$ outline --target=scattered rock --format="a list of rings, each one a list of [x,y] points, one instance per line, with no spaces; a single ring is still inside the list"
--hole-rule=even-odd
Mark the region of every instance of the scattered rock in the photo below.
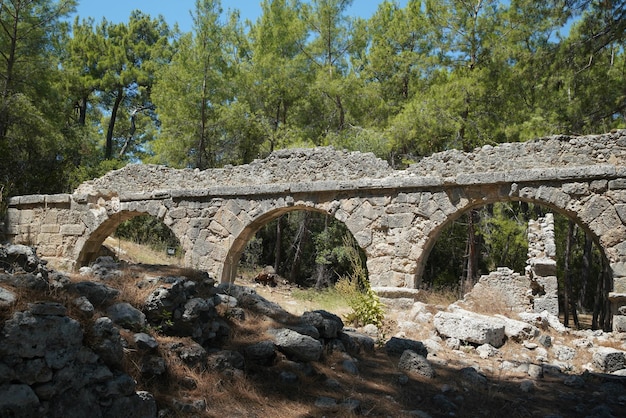
[[[393,357],[397,357],[401,356],[406,350],[410,350],[424,357],[428,356],[428,351],[422,342],[401,338],[393,337],[385,343],[385,349],[388,355]]]
[[[323,348],[322,344],[317,340],[309,336],[303,335],[289,329],[281,329],[277,330],[273,330],[272,333],[275,339],[276,348],[288,356],[305,362],[314,361],[319,360],[322,354]]]
[[[109,318],[116,324],[120,326],[137,332],[143,329],[146,325],[146,318],[145,314],[128,303],[118,303],[110,306],[106,312]]]
[[[489,344],[497,348],[503,346],[505,339],[505,327],[503,323],[492,317],[471,313],[467,311],[439,312],[434,316],[434,326],[439,334],[446,337],[453,337],[460,340],[480,345],[485,344]]]
[[[609,347],[598,347],[595,351],[592,358],[594,365],[604,372],[610,373],[622,369],[626,368],[626,352]]]
[[[426,358],[426,357],[408,349],[403,352],[401,356],[398,364],[398,368],[403,371],[409,373],[414,374],[428,378],[432,378],[435,376],[435,372],[433,368]]]

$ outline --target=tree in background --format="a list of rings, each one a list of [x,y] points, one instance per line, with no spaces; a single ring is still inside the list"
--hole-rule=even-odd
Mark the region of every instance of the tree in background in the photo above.
[[[169,164],[176,167],[193,167],[203,169],[220,166],[237,161],[230,153],[235,149],[229,142],[229,135],[225,128],[225,116],[233,116],[239,112],[230,113],[229,106],[236,103],[235,98],[234,83],[237,71],[237,56],[240,50],[237,14],[226,22],[221,21],[222,10],[219,0],[197,0],[193,19],[193,32],[182,37],[170,64],[161,70],[154,92],[154,98],[161,123],[161,132],[152,149],[155,155],[154,161]]]
[[[64,173],[72,165],[79,146],[75,132],[65,126],[66,116],[63,111],[60,86],[63,75],[57,65],[56,55],[64,46],[59,41],[68,28],[64,20],[74,9],[76,2],[72,0],[59,1],[39,0],[35,1],[11,0],[0,2],[0,188],[5,196],[33,193],[52,193],[65,190],[68,186]]]

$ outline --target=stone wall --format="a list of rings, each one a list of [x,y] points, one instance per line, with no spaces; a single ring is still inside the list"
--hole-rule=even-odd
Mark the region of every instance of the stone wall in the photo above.
[[[559,310],[558,299],[558,283],[556,275],[557,271],[556,258],[556,248],[554,236],[554,215],[550,213],[536,220],[530,220],[528,226],[528,257],[526,269],[526,273],[530,281],[532,304],[534,312],[540,313],[545,310],[554,315],[558,315]]]
[[[507,267],[498,267],[496,271],[482,276],[472,290],[464,298],[464,302],[472,306],[482,303],[486,300],[490,301],[493,308],[513,312],[535,312],[540,313],[545,310],[552,315],[558,316],[559,311],[558,298],[558,284],[556,274],[556,247],[554,237],[554,215],[550,213],[544,217],[529,221],[527,233],[528,241],[528,256],[526,269],[524,274],[517,273]]]
[[[328,214],[345,224],[367,255],[367,266],[373,286],[415,288],[430,250],[445,226],[472,208],[500,201],[524,201],[539,204],[570,217],[592,234],[610,262],[615,284],[611,297],[618,314],[626,298],[626,130],[608,134],[580,137],[550,137],[527,142],[483,147],[469,153],[453,150],[431,155],[403,170],[396,170],[370,153],[339,151],[329,148],[282,150],[246,165],[208,170],[178,170],[152,165],[131,165],[81,185],[73,194],[11,197],[6,225],[7,236],[12,242],[36,246],[39,254],[50,260],[59,260],[74,269],[93,260],[103,241],[123,221],[141,214],[148,214],[164,222],[176,235],[184,248],[186,265],[207,270],[226,283],[234,278],[241,251],[257,230],[270,221],[291,210],[310,210]],[[535,303],[553,311],[555,301],[540,293],[550,293],[554,287],[553,275],[544,271],[547,267],[538,256],[531,266],[537,286]]]

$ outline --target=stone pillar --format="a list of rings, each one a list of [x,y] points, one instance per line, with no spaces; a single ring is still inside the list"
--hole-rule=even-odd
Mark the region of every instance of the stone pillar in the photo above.
[[[613,290],[609,294],[609,299],[611,306],[611,312],[613,316],[612,321],[612,328],[614,332],[626,332],[626,278],[621,268],[616,268],[612,264],[613,276],[614,274],[613,283]]]
[[[558,300],[558,283],[556,275],[556,247],[554,237],[554,215],[550,213],[544,217],[537,220],[530,220],[528,226],[528,257],[526,269],[526,273],[531,282],[531,296],[534,312],[541,312],[545,310],[554,315],[558,315],[559,311]]]

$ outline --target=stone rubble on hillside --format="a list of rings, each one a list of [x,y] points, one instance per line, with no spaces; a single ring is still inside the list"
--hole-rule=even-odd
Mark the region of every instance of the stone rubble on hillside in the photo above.
[[[364,371],[362,357],[374,353],[382,331],[372,326],[358,330],[345,327],[340,317],[321,309],[296,316],[247,287],[217,283],[207,275],[153,277],[138,281],[137,285],[153,288],[142,307],[134,307],[120,300],[119,292],[106,283],[119,267],[107,260],[98,267],[99,278],[83,276],[85,281],[72,282],[55,273],[47,271],[44,263],[33,262],[32,257],[26,265],[38,276],[16,268],[12,278],[0,280],[0,288],[12,293],[41,280],[57,292],[67,292],[69,306],[51,302],[33,303],[12,313],[0,327],[0,416],[31,417],[112,417],[123,416],[146,417],[201,414],[208,408],[207,399],[173,399],[166,405],[158,405],[150,393],[138,389],[138,382],[120,370],[130,352],[142,378],[153,379],[166,377],[172,360],[192,368],[220,374],[224,379],[245,375],[250,368],[261,367],[275,370],[281,384],[292,385],[316,375],[314,364],[335,355],[337,371],[357,377]],[[384,351],[399,372],[393,379],[401,386],[420,379],[437,382],[439,368],[445,368],[457,385],[446,386],[429,401],[447,414],[457,414],[462,408],[464,391],[490,387],[499,383],[492,377],[501,373],[518,373],[524,377],[519,384],[520,393],[533,395],[547,378],[559,380],[566,388],[583,389],[600,378],[603,383],[596,389],[604,401],[592,406],[576,398],[580,410],[597,417],[592,410],[612,417],[626,402],[626,391],[622,384],[610,387],[626,375],[626,347],[624,335],[594,331],[575,331],[564,328],[555,316],[546,311],[538,313],[516,313],[519,319],[474,313],[454,304],[444,310],[419,302],[414,302],[399,318],[399,333],[384,340]],[[262,340],[249,343],[236,350],[222,348],[221,342],[231,333],[233,322],[244,321],[247,315],[267,317],[275,323]],[[361,401],[337,396],[318,397],[311,405],[324,413],[357,414],[364,410]],[[421,341],[404,337],[406,331],[432,327],[432,333]],[[148,329],[158,330],[160,334],[182,338],[174,342],[161,343],[148,333]],[[342,389],[341,382],[327,378],[321,383],[336,392]],[[69,307],[86,319],[82,324],[67,314]],[[407,411],[408,415],[429,416],[424,410]],[[196,383],[190,376],[182,384],[194,389]],[[581,367],[576,361],[589,357],[589,363]],[[170,353],[170,361],[163,357],[164,352]],[[454,358],[454,368],[447,362]]]

